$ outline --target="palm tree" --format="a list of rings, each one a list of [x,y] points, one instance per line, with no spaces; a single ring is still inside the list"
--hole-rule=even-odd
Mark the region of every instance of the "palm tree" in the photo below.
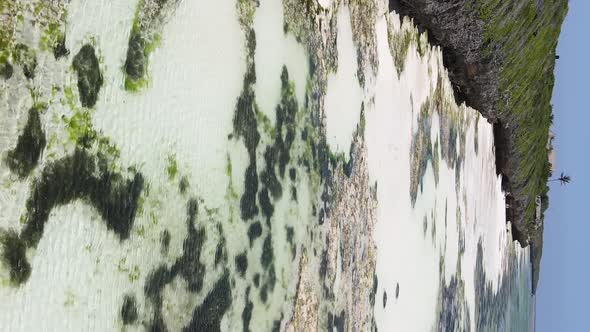
[[[561,185],[565,185],[570,183],[571,181],[571,177],[563,172],[562,171],[560,175],[558,178],[554,179],[547,180],[549,181],[547,182],[560,181]]]

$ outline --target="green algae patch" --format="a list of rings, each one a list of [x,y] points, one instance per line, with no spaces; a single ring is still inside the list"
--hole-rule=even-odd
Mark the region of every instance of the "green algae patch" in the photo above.
[[[137,92],[149,85],[149,77],[147,74],[148,59],[151,52],[159,45],[160,41],[159,35],[154,36],[152,41],[148,41],[140,32],[133,30],[129,40],[125,64],[124,63],[125,79],[125,90],[131,92]]]
[[[33,79],[35,76],[35,71],[37,67],[37,60],[35,52],[26,45],[21,43],[15,45],[14,50],[13,56],[15,60],[15,63],[21,66],[24,76],[29,79]]]
[[[37,164],[44,148],[46,145],[46,139],[41,124],[38,110],[34,108],[31,108],[28,113],[28,120],[24,128],[23,133],[19,136],[16,147],[12,150],[8,151],[6,158],[6,162],[9,168],[12,172],[17,174],[20,178],[24,178],[29,175],[32,170]]]
[[[76,55],[73,60],[72,66],[77,73],[78,79],[77,85],[81,104],[85,107],[93,107],[96,103],[99,92],[103,84],[103,77],[99,67],[98,59],[96,56],[94,47],[89,44],[85,44]]]
[[[178,167],[176,159],[177,158],[173,155],[169,155],[167,160],[167,164],[166,169],[168,175],[168,179],[171,181],[174,180],[178,172]]]
[[[129,41],[126,60],[125,63],[125,72],[127,76],[126,78],[131,80],[136,81],[140,79],[145,75],[146,68],[146,55],[144,51],[145,47],[145,41],[138,31],[132,31]]]
[[[65,46],[65,33],[61,30],[60,26],[60,22],[50,22],[47,26],[42,32],[39,42],[39,49],[46,52],[51,50],[53,52],[55,59],[59,59],[63,57],[67,57],[69,55],[69,51]]]
[[[128,43],[126,57],[123,69],[125,76],[125,90],[129,92],[138,92],[149,85],[148,62],[150,54],[160,45],[162,25],[173,11],[178,0],[140,0],[137,5],[135,16],[133,22]]]

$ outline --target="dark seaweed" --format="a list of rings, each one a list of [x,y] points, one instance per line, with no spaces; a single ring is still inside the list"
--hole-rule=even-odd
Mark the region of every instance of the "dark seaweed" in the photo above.
[[[265,283],[261,286],[260,291],[260,298],[263,303],[267,303],[266,302],[268,298],[268,285]]]
[[[259,210],[256,204],[256,193],[258,190],[258,177],[256,171],[256,163],[254,159],[247,168],[245,174],[245,190],[240,200],[241,217],[245,221],[254,217],[258,214]]]
[[[319,213],[318,220],[319,225],[323,225],[325,217],[325,212],[324,208],[321,208]]]
[[[126,294],[124,297],[123,304],[121,308],[121,316],[122,320],[125,325],[129,324],[133,324],[137,320],[138,316],[136,300],[135,296]]]
[[[274,254],[273,251],[272,239],[270,234],[268,234],[265,239],[264,242],[262,250],[261,259],[261,263],[262,265],[265,269],[269,267],[271,262],[272,262]]]
[[[7,165],[11,171],[17,174],[21,179],[26,177],[37,164],[42,152],[46,145],[46,138],[42,128],[38,110],[35,108],[31,108],[28,113],[28,119],[21,135],[19,136],[16,147],[8,152],[6,159]]]
[[[84,150],[76,149],[73,155],[68,156],[47,165],[43,170],[40,177],[33,182],[31,193],[26,202],[26,211],[25,224],[18,240],[26,247],[36,247],[43,234],[44,226],[52,209],[58,206],[67,204],[76,199],[81,199],[96,208],[105,222],[108,229],[116,233],[121,240],[128,239],[137,208],[138,199],[143,187],[143,178],[140,173],[136,173],[133,179],[124,179],[122,175],[108,170],[106,161],[98,157],[91,156]],[[9,250],[5,250],[3,255],[11,270],[11,274],[20,275],[22,278],[13,278],[18,284],[27,281],[29,273],[23,273],[23,268],[29,266],[24,255],[18,260],[10,258],[13,253]],[[21,249],[20,244],[16,248]]]
[[[204,243],[206,234],[204,227],[197,230],[194,225],[194,217],[191,217],[195,206],[196,200],[189,200],[188,213],[189,217],[187,222],[188,230],[188,234],[183,243],[183,254],[176,262],[172,270],[174,271],[178,270],[181,276],[187,281],[189,291],[194,292],[199,292],[202,288],[204,275],[206,271],[205,265],[200,262],[200,258],[202,247]]]
[[[138,80],[142,78],[145,74],[146,68],[146,56],[144,52],[145,46],[145,40],[141,34],[136,31],[132,31],[129,39],[127,52],[126,59],[124,67],[127,77],[133,80]]]
[[[166,265],[162,264],[150,273],[147,277],[146,282],[144,286],[144,292],[147,299],[151,302],[154,307],[155,314],[156,316],[160,315],[160,312],[162,304],[162,297],[161,293],[164,287],[168,284],[174,279],[175,275],[168,269]]]
[[[291,199],[295,202],[299,201],[298,200],[297,192],[297,188],[295,186],[291,186]]]
[[[344,162],[343,160],[343,171],[345,175],[349,178],[351,176],[354,164],[354,161],[352,147],[351,145],[351,150],[349,155],[349,159],[348,162]]]
[[[276,320],[273,322],[273,326],[271,331],[274,332],[280,332],[280,326],[281,322],[280,320]]]
[[[161,246],[161,251],[163,255],[166,255],[168,252],[171,236],[168,230],[164,230],[161,234],[160,238]]]
[[[319,275],[321,280],[325,279],[325,278],[327,271],[327,250],[324,250],[321,255],[320,265],[319,270]]]
[[[217,246],[215,254],[215,261],[214,263],[216,267],[225,257],[224,252],[225,241],[225,238],[222,237]]]
[[[243,329],[244,332],[249,332],[250,330],[249,326],[252,316],[253,304],[249,299],[250,287],[248,287],[246,291],[245,298],[245,305],[242,313]]]
[[[286,226],[286,231],[287,239],[288,243],[293,244],[294,230],[295,229],[291,226]]]
[[[23,73],[27,79],[33,79],[35,76],[35,72],[37,65],[37,60],[35,55],[33,51],[31,51],[27,45],[20,43],[15,45],[14,51],[14,55],[16,63],[22,66]]]
[[[345,312],[343,309],[340,314],[341,315],[333,314],[330,311],[328,314],[328,331],[333,331],[335,328],[337,332],[342,332],[344,331],[345,321]]]
[[[259,203],[262,210],[263,214],[266,218],[268,223],[270,224],[270,219],[274,212],[274,207],[270,200],[268,189],[265,187],[259,192],[258,197]]]
[[[371,306],[374,306],[375,304],[375,299],[377,291],[378,285],[378,279],[376,274],[374,272],[373,277],[373,284],[371,292],[369,295],[369,299]]]
[[[256,149],[260,139],[260,135],[257,128],[255,97],[253,85],[256,81],[255,71],[253,61],[248,66],[244,79],[243,90],[237,101],[233,121],[233,130],[236,138],[242,138],[248,152],[250,163],[245,172],[245,190],[240,200],[241,217],[245,221],[255,217],[259,212],[256,203],[256,194],[258,190],[258,175],[256,169]]]
[[[252,246],[254,240],[261,236],[262,232],[262,227],[260,222],[257,221],[255,222],[249,226],[248,231],[248,235],[250,243],[250,246]]]
[[[70,53],[68,49],[66,48],[65,43],[65,34],[61,34],[53,47],[53,53],[56,60],[62,57],[68,57]]]
[[[220,331],[220,324],[223,316],[230,307],[232,303],[232,297],[229,279],[229,273],[226,271],[222,277],[218,280],[213,289],[205,298],[202,304],[194,310],[190,323],[182,329],[186,332],[197,331],[209,331],[211,332]]]
[[[189,183],[187,177],[184,176],[180,179],[179,184],[179,191],[181,194],[185,194],[186,193],[189,186]]]
[[[2,260],[4,264],[10,267],[10,279],[13,284],[19,285],[26,281],[29,277],[31,272],[31,267],[26,258],[26,250],[27,248],[25,242],[20,239],[15,230],[9,230],[0,235],[0,243],[2,247]]]
[[[242,277],[244,276],[248,266],[247,252],[243,252],[245,253],[240,254],[235,257],[235,261],[236,269],[239,272]]]
[[[282,94],[281,103],[277,106],[276,111],[277,130],[275,140],[275,146],[278,150],[279,158],[279,171],[281,178],[284,178],[286,166],[290,159],[290,149],[295,138],[296,134],[295,118],[298,108],[297,101],[290,85],[288,72],[286,66],[283,66],[281,75],[282,89]]]
[[[276,283],[276,273],[274,263],[272,263],[269,269],[267,283],[271,291],[275,289],[274,288]]]
[[[256,287],[259,287],[260,281],[260,274],[258,273],[256,273],[253,278],[253,282]]]
[[[288,243],[290,244],[292,257],[294,259],[296,255],[296,244],[295,244],[293,239],[294,237],[294,228],[291,226],[286,226],[286,234]]]
[[[275,172],[275,166],[278,154],[278,149],[274,146],[267,146],[264,153],[265,169],[261,173],[261,180],[262,184],[268,188],[274,199],[279,199],[282,195],[282,188],[281,184],[278,179]]]
[[[206,266],[200,262],[201,251],[206,237],[206,233],[204,228],[196,229],[195,223],[198,212],[198,203],[196,199],[190,199],[187,203],[187,225],[188,233],[183,243],[183,253],[169,269],[164,263],[149,273],[144,288],[144,292],[146,297],[151,303],[154,309],[153,317],[149,325],[149,330],[154,331],[167,331],[166,326],[162,318],[162,297],[161,292],[166,285],[170,283],[178,276],[182,277],[187,283],[187,287],[190,292],[200,292],[202,289],[204,276],[206,272]],[[223,246],[224,241],[222,237],[221,245]]]
[[[256,148],[260,140],[260,135],[257,128],[255,97],[253,85],[256,81],[254,67],[253,65],[248,68],[244,81],[243,91],[238,99],[233,120],[233,125],[234,133],[239,137],[243,138],[251,162],[255,161],[255,154]]]
[[[0,64],[0,76],[1,76],[6,80],[10,79],[12,77],[13,73],[13,67],[11,63],[6,60],[4,63]]]
[[[89,44],[85,44],[76,55],[73,60],[73,67],[78,76],[78,82],[77,84],[82,106],[87,107],[93,107],[96,103],[98,95],[103,83],[103,78],[101,74],[97,57],[96,58],[94,47]]]
[[[255,30],[251,28],[248,31],[247,41],[247,45],[248,51],[250,56],[253,57],[255,52],[256,46],[256,41]]]
[[[84,150],[76,149],[74,154],[51,163],[44,168],[40,177],[33,184],[31,192],[26,204],[27,213],[25,225],[20,236],[29,247],[35,247],[40,239],[49,214],[54,207],[66,204],[76,199],[82,199],[96,208],[104,220],[108,228],[116,233],[121,240],[128,239],[134,219],[139,196],[143,188],[143,178],[140,173],[136,173],[133,179],[124,179],[122,175],[108,169],[106,161],[100,157],[94,157]]]

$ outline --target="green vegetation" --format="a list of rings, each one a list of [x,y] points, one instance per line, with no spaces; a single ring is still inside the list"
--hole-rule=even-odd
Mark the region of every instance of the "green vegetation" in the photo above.
[[[35,52],[26,45],[21,43],[15,45],[14,50],[13,56],[16,64],[22,66],[23,73],[27,79],[32,79],[35,77],[35,72],[37,65],[37,61]]]
[[[131,92],[138,92],[149,84],[149,76],[147,72],[148,60],[150,55],[160,44],[161,37],[159,29],[167,10],[171,10],[174,1],[170,1],[170,3],[166,0],[154,1],[140,0],[137,6],[129,39],[127,53],[125,63],[123,68],[125,75],[125,90]]]
[[[547,157],[547,144],[552,110],[551,99],[554,82],[555,51],[563,20],[568,10],[567,0],[551,0],[541,1],[529,0],[518,3],[511,1],[491,0],[474,4],[474,8],[479,11],[479,16],[485,23],[484,33],[486,53],[490,54],[496,49],[500,51],[501,65],[499,75],[499,90],[502,97],[496,103],[499,117],[506,127],[514,129],[512,135],[515,173],[509,180],[512,191],[528,197],[523,216],[527,230],[533,227],[535,208],[535,197],[546,193],[546,182],[550,174],[550,166]]]

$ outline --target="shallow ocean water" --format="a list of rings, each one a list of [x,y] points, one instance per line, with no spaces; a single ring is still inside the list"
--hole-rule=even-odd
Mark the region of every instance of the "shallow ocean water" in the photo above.
[[[27,79],[16,62],[13,77],[0,80],[0,225],[3,259],[0,265],[0,325],[11,331],[54,330],[146,330],[164,326],[169,330],[301,330],[351,327],[356,304],[369,325],[384,331],[475,330],[520,330],[529,324],[530,278],[528,252],[515,245],[506,226],[501,178],[496,175],[492,127],[475,110],[455,103],[439,49],[430,47],[410,22],[382,9],[387,5],[376,0],[374,45],[378,70],[363,68],[365,83],[359,81],[359,32],[353,24],[358,8],[338,1],[322,1],[315,11],[323,31],[311,33],[297,27],[290,1],[261,0],[257,7],[231,1],[175,1],[154,13],[149,1],[125,3],[70,1],[62,21],[69,56],[58,58],[37,46],[44,31],[27,27],[36,14],[19,7],[26,15],[14,38],[36,50],[37,70],[35,78]],[[23,178],[10,169],[7,161],[27,127],[29,108],[38,112],[46,143],[33,169]],[[146,55],[145,84],[133,92],[126,87],[126,60],[134,23],[143,11],[149,19],[141,33],[157,35],[157,41]],[[103,82],[95,105],[84,108],[77,83],[81,75],[70,64],[83,45],[93,45]],[[371,252],[373,242],[376,256],[362,256],[374,270],[362,286],[373,298],[350,304],[356,290],[347,286],[348,274],[357,274],[354,264],[346,261],[350,251]],[[350,248],[345,243],[348,219],[336,217],[340,206],[352,205],[359,202],[368,232]],[[96,167],[87,173],[80,165],[60,178],[55,167],[78,151],[85,151]],[[6,244],[12,230],[24,244],[24,259],[15,263],[7,258],[14,248]],[[339,195],[349,180],[373,187],[374,197],[360,203],[362,188]],[[27,235],[42,209],[48,212],[37,240]],[[143,180],[140,192],[115,195],[139,175]],[[126,213],[127,233],[108,221],[121,210]],[[92,183],[85,177],[103,179],[95,184],[71,191],[64,183]],[[31,274],[22,280],[13,277],[26,262]],[[309,47],[305,40],[322,41],[322,50]],[[48,207],[41,202],[52,202],[52,194],[67,196]],[[373,198],[377,204],[373,221],[370,207]],[[322,63],[313,57],[336,55]],[[369,178],[361,177],[363,166]],[[128,308],[126,298],[134,299]]]

